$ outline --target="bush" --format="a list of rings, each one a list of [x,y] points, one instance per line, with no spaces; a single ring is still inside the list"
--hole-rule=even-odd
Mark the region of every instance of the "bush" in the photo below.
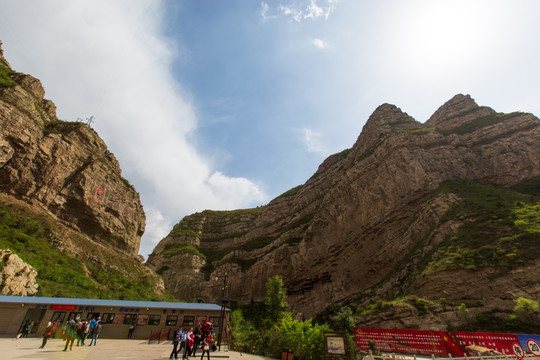
[[[336,319],[334,322],[333,326],[336,331],[343,331],[351,334],[354,330],[355,320],[353,316],[352,311],[349,307],[343,307],[338,311]]]
[[[134,300],[175,300],[171,295],[159,296],[153,290],[153,280],[147,276],[148,274],[130,260],[116,259],[114,265],[107,265],[107,262],[99,260],[100,256],[86,239],[71,238],[79,248],[79,253],[73,255],[58,249],[59,241],[58,228],[53,220],[45,216],[37,214],[16,206],[0,204],[0,249],[10,249],[38,272],[36,279],[39,285],[37,296],[50,297],[95,298],[127,299]],[[92,260],[80,254],[91,254],[97,261]]]
[[[188,242],[184,241],[182,242],[173,244],[171,243],[166,245],[161,255],[165,257],[165,258],[169,258],[181,254],[189,254],[197,256],[201,258],[206,259],[205,255],[204,255],[194,246]]]
[[[324,331],[328,331],[331,329],[325,324],[321,325],[313,324],[311,319],[303,321],[294,320],[291,313],[287,312],[279,322],[271,331],[275,336],[270,351],[271,355],[276,358],[279,358],[283,347],[289,348],[294,354],[295,358],[307,360],[309,359],[318,360],[324,359]]]
[[[253,345],[255,345],[261,336],[260,332],[256,329],[252,323],[244,319],[243,312],[239,309],[232,311],[230,318],[230,322],[231,326],[234,336],[233,340],[237,347],[237,349],[251,349]]]
[[[536,316],[539,306],[538,302],[533,300],[522,297],[520,297],[514,301],[517,303],[513,310],[519,318],[520,317],[524,322],[536,323]]]
[[[374,340],[368,339],[367,342],[369,349],[375,355],[380,355],[382,354],[380,350],[379,350],[377,346],[377,342]]]
[[[526,192],[533,185],[511,188],[506,188],[499,185],[462,180],[449,180],[442,183],[436,192],[449,193],[455,193],[464,199],[452,207],[440,220],[441,224],[452,219],[458,218],[463,224],[456,234],[446,238],[434,253],[426,257],[423,274],[459,269],[474,271],[487,267],[512,268],[532,260],[539,249],[538,234],[540,234],[540,221],[537,215],[539,210],[538,199]],[[538,180],[533,184],[539,184]]]
[[[280,358],[283,347],[289,348],[293,352],[296,359],[307,360],[322,360],[324,356],[324,331],[331,330],[327,324],[319,325],[313,323],[311,319],[304,321],[294,320],[292,313],[283,311],[288,304],[284,301],[286,291],[283,285],[283,279],[279,276],[275,276],[267,280],[267,290],[266,303],[254,303],[243,307],[243,311],[239,309],[235,310],[231,313],[230,320],[233,336],[233,340],[236,344],[238,349],[276,358]],[[246,313],[252,321],[244,319]]]

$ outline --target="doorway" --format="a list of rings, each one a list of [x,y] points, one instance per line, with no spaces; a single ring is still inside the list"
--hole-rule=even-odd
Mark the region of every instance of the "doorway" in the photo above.
[[[34,334],[36,333],[47,310],[48,309],[28,309],[24,319],[23,320],[21,324],[21,328],[28,320],[31,324],[30,331],[30,334]]]

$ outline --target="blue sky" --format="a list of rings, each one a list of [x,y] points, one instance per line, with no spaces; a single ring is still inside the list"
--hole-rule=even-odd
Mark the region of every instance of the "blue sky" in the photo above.
[[[0,0],[0,35],[6,57],[14,69],[34,75],[43,82],[47,97],[57,104],[59,118],[73,121],[95,116],[94,127],[120,161],[124,175],[139,191],[148,221],[140,251],[145,257],[183,216],[206,209],[234,209],[264,205],[273,198],[308,179],[327,156],[352,146],[371,112],[382,103],[393,103],[422,123],[456,93],[470,94],[478,103],[502,112],[522,111],[540,114],[540,28],[537,24],[540,2],[533,0],[386,0],[382,1],[318,0],[249,1],[245,0],[75,0]]]

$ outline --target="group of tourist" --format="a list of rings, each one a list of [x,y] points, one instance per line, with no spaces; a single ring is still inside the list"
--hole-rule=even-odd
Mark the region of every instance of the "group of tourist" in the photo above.
[[[40,348],[44,348],[49,338],[57,336],[57,337],[61,336],[66,342],[63,351],[71,350],[76,339],[76,346],[86,346],[85,341],[88,337],[92,337],[89,346],[96,345],[102,326],[100,317],[97,318],[93,318],[89,321],[78,318],[75,320],[71,319],[64,324],[59,321],[55,322],[49,322],[43,336],[43,340]]]
[[[101,321],[101,317],[96,318],[93,318],[89,321],[78,318],[70,320],[63,324],[59,321],[49,322],[43,336],[43,340],[40,348],[44,348],[49,338],[56,337],[62,337],[65,341],[65,346],[63,351],[71,350],[76,340],[76,346],[86,346],[85,341],[88,337],[92,337],[89,346],[96,345],[102,326]],[[173,349],[169,359],[178,359],[178,354],[182,354],[182,359],[187,359],[190,357],[196,357],[197,349],[202,349],[201,360],[207,355],[207,360],[210,360],[210,350],[215,351],[213,328],[212,323],[204,321],[200,323],[196,328],[184,329],[179,327],[174,331],[173,342]],[[27,320],[21,327],[18,337],[27,337],[31,327],[31,323]],[[135,325],[133,322],[127,338],[131,338]]]
[[[173,341],[173,349],[170,356],[170,359],[177,359],[179,353],[182,354],[182,359],[187,359],[190,357],[195,357],[198,348],[200,347],[202,351],[201,360],[203,360],[205,352],[208,360],[210,360],[209,352],[213,344],[212,324],[209,322],[202,322],[195,329],[191,328],[189,330],[178,327],[174,332]]]

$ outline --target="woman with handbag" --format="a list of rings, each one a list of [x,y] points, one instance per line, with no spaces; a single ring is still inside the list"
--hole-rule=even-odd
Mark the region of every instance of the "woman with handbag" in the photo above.
[[[206,351],[207,357],[207,359],[210,360],[209,351],[210,353],[210,346],[212,342],[212,336],[210,333],[206,336],[204,336],[201,347],[203,351],[201,356],[201,360],[203,360],[203,358]]]

